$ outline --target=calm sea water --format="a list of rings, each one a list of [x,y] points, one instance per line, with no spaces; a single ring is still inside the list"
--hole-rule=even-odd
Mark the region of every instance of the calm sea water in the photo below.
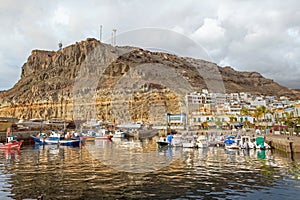
[[[0,199],[35,199],[43,193],[47,199],[257,199],[299,199],[300,193],[300,155],[291,155],[268,151],[244,151],[238,150],[228,151],[223,148],[194,149],[168,148],[158,150],[153,140],[141,142],[133,141],[102,141],[88,142],[85,146],[78,148],[51,146],[25,146],[19,151],[0,151]]]

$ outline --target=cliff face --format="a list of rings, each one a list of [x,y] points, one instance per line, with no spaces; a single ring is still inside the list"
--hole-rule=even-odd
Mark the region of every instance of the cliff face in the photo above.
[[[255,72],[238,72],[229,67],[222,68],[213,63],[196,59],[178,57],[170,54],[146,51],[141,49],[129,47],[113,47],[93,39],[88,39],[56,51],[49,51],[33,50],[27,61],[23,66],[21,78],[11,90],[0,92],[0,117],[35,118],[42,118],[46,119],[55,118],[74,120],[74,115],[83,117],[95,118],[112,121],[116,120],[113,113],[125,107],[124,113],[118,116],[127,116],[131,120],[164,120],[156,118],[167,112],[178,112],[180,108],[180,100],[186,92],[206,88],[217,92],[223,85],[219,85],[218,74],[220,74],[227,93],[243,91],[258,94],[281,96],[284,95],[299,99],[299,93],[279,85],[273,81],[265,78]],[[93,113],[87,114],[84,105],[92,105]]]

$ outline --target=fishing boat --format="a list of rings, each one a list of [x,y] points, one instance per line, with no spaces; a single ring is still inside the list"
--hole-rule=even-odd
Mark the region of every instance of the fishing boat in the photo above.
[[[206,148],[210,145],[208,145],[207,137],[205,135],[202,135],[198,136],[197,140],[197,144],[198,148]]]
[[[126,134],[127,133],[119,130],[117,130],[113,135],[114,138],[125,138]]]
[[[107,130],[105,129],[101,129],[97,130],[91,130],[86,133],[82,133],[82,138],[88,141],[95,140],[104,140],[102,139],[106,140],[109,139],[109,140],[113,138],[113,134],[111,133],[107,133]]]
[[[182,140],[182,147],[185,148],[193,148],[197,147],[196,141],[195,137],[190,135],[187,135],[183,137]]]
[[[229,135],[231,136],[229,136],[224,140],[225,148],[228,149],[239,149],[240,147],[240,141],[237,137],[233,136]]]
[[[100,131],[101,132],[96,133],[95,139],[100,140],[102,140],[105,139],[103,140],[107,139],[111,140],[114,136],[113,135],[111,132],[107,133],[107,130],[104,129]]]
[[[241,141],[240,145],[241,149],[252,149],[254,148],[254,144],[255,143],[251,142],[251,140],[250,136],[242,136],[241,139]]]
[[[0,143],[0,149],[15,149],[19,150],[23,142],[23,140],[19,141],[16,140],[13,136],[9,136],[11,133],[11,129],[9,128],[7,129],[6,140],[8,142],[4,143]]]
[[[255,148],[258,149],[263,150],[272,148],[265,142],[265,141],[264,137],[256,137],[255,140]]]
[[[0,143],[0,149],[18,149],[16,150],[20,149],[21,146],[23,142],[23,140],[19,141],[14,140],[10,141],[6,143],[2,144],[4,143]]]
[[[180,135],[174,135],[172,140],[171,145],[175,147],[182,147],[182,136]]]
[[[165,147],[169,145],[169,143],[166,138],[162,137],[157,141],[157,142],[159,149],[161,147]]]
[[[49,137],[40,135],[36,136],[35,135],[31,135],[31,137],[35,142],[36,144],[43,145],[54,145],[71,146],[80,146],[81,141],[80,137],[76,136],[72,138],[65,138],[60,135],[61,134],[56,133],[52,133]]]
[[[83,139],[87,141],[94,141],[95,140],[96,132],[91,130],[90,130],[88,131],[86,132],[88,133],[81,133],[82,137],[81,135],[82,139]]]

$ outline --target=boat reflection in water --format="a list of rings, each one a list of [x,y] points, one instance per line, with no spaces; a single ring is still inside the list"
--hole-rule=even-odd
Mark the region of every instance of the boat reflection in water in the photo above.
[[[5,159],[9,161],[10,160],[14,160],[12,159],[18,158],[20,157],[21,151],[18,149],[0,149],[0,155],[4,155]]]
[[[134,141],[124,140],[117,141],[101,140],[93,142],[89,142],[83,148],[74,148],[63,146],[40,146],[34,149],[30,146],[24,146],[17,158],[6,161],[6,155],[0,152],[0,199],[35,199],[42,194],[46,194],[46,199],[210,199],[214,198],[229,199],[297,199],[299,194],[300,155],[294,154],[293,159],[289,156],[268,150],[264,151],[246,150],[227,150],[223,148],[211,147],[203,149],[167,148],[158,149],[155,140]]]

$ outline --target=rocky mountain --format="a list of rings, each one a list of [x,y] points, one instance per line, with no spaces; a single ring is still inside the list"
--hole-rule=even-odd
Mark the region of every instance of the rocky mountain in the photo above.
[[[255,94],[282,96],[283,95],[293,98],[300,98],[300,92],[286,88],[269,79],[265,78],[257,72],[239,72],[230,67],[220,67],[213,63],[198,59],[180,57],[165,53],[148,51],[133,47],[114,47],[90,38],[56,51],[33,50],[27,61],[22,67],[21,79],[10,90],[0,92],[0,117],[14,117],[27,119],[32,118],[42,118],[46,119],[55,118],[73,120],[79,120],[97,118],[101,120],[115,121],[138,120],[164,120],[160,116],[167,112],[179,112],[183,103],[182,99],[187,92],[197,91],[203,88],[207,88],[213,92],[249,92]]]

